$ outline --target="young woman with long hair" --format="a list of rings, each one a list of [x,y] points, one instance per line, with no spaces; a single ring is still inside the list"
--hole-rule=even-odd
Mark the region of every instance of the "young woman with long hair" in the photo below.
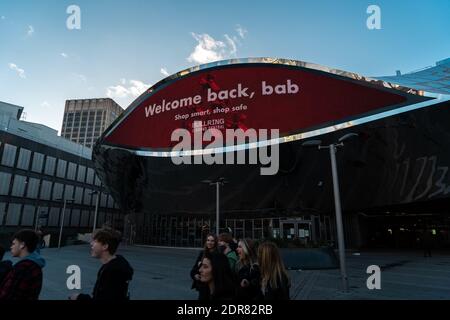
[[[258,249],[258,260],[261,273],[261,287],[262,299],[267,300],[290,300],[289,293],[290,283],[289,276],[285,268],[277,246],[271,242],[263,242]]]

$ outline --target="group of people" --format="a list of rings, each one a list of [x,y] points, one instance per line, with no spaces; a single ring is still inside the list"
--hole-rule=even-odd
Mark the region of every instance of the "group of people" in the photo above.
[[[12,239],[12,243],[10,248],[12,256],[21,259],[13,265],[9,260],[3,261],[3,257],[5,252],[4,248],[0,247],[0,301],[5,300],[38,300],[42,287],[43,274],[42,270],[46,264],[45,260],[40,256],[38,244],[41,240],[38,234],[34,230],[28,229],[24,229],[15,233]],[[129,300],[128,287],[133,275],[133,269],[128,262],[123,256],[115,254],[121,239],[120,233],[112,229],[105,228],[99,230],[93,235],[93,239],[91,243],[91,256],[100,260],[102,264],[97,275],[97,278],[92,295],[86,294],[74,294],[68,298],[74,300]]]
[[[203,301],[226,300],[256,301],[267,300],[289,300],[290,280],[277,247],[273,242],[266,241],[257,246],[256,242],[250,239],[242,239],[235,241],[230,233],[223,233],[218,236],[210,233],[206,238],[204,248],[199,254],[191,270],[191,277],[193,281],[192,288],[198,291],[198,299]]]
[[[255,241],[248,239],[234,240],[230,233],[222,233],[218,237],[214,234],[208,234],[203,249],[199,254],[191,271],[191,276],[193,280],[192,288],[198,290],[199,300],[207,301],[216,300],[241,300],[245,301],[266,300],[288,300],[290,283],[288,274],[284,266],[277,246],[271,242],[264,242],[257,246]],[[8,260],[3,260],[5,250],[0,246],[0,300],[38,300],[42,288],[43,274],[42,270],[46,264],[39,251],[39,244],[41,240],[38,233],[30,229],[23,229],[14,234],[10,248],[12,256],[20,259],[14,264]],[[99,259],[102,265],[98,272],[92,295],[77,293],[69,297],[70,300],[129,300],[129,284],[133,277],[133,269],[127,260],[122,256],[116,254],[121,238],[120,233],[110,228],[103,228],[94,233],[91,243],[91,256]]]

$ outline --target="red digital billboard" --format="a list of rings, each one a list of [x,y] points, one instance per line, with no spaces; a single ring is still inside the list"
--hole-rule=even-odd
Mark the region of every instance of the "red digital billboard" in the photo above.
[[[284,136],[358,117],[358,116],[404,103],[408,95],[400,91],[385,88],[321,71],[284,65],[256,64],[238,64],[200,70],[178,78],[146,94],[143,100],[122,118],[103,138],[106,143],[137,149],[167,150],[176,143],[170,141],[174,129],[184,128],[192,131],[194,121],[201,121],[204,129],[215,128],[223,131],[227,129],[279,129],[280,136]]]

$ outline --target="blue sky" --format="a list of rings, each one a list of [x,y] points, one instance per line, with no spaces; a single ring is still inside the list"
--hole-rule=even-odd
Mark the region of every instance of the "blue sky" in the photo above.
[[[265,56],[287,58],[311,62],[370,76],[392,75],[397,70],[408,72],[432,65],[437,61],[450,57],[450,0],[421,1],[378,1],[351,0],[343,1],[228,0],[224,1],[186,0],[157,1],[56,0],[0,1],[0,100],[24,106],[28,121],[43,123],[57,130],[61,129],[65,99],[111,97],[125,108],[146,88],[170,74],[203,62],[219,59]],[[77,5],[81,11],[81,30],[70,30],[65,26],[69,14],[65,12],[69,5]],[[381,11],[381,30],[369,30],[365,23],[370,14],[366,12],[369,5],[378,5]]]

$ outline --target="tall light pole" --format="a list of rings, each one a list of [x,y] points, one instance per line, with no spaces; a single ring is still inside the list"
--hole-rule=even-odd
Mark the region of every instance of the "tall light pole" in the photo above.
[[[63,212],[62,214],[62,218],[60,224],[60,230],[58,244],[58,249],[60,248],[61,244],[62,234],[65,217],[65,213],[66,205],[67,202],[72,202],[75,200],[73,199],[64,199]],[[55,200],[63,200],[63,199],[59,198]]]
[[[37,231],[38,227],[38,223],[40,216],[40,206],[38,206],[36,214],[35,223],[35,231]]]
[[[98,191],[94,191],[89,194],[91,195],[95,194],[97,195],[96,200],[95,209],[93,225],[92,234],[94,234],[96,228],[97,220],[98,210],[100,198],[100,192]]]
[[[316,146],[319,150],[324,149],[329,149],[331,164],[332,173],[335,208],[336,222],[338,242],[339,254],[341,276],[343,285],[343,289],[346,293],[348,290],[348,281],[346,265],[345,254],[345,243],[343,227],[340,195],[339,186],[338,174],[337,169],[336,156],[337,148],[344,146],[344,141],[350,138],[358,136],[358,134],[354,133],[349,133],[339,138],[338,142],[323,146],[321,145],[322,141],[320,140],[312,140],[304,142],[301,146]]]
[[[202,182],[211,185],[209,186],[215,185],[216,187],[216,235],[219,235],[219,230],[220,230],[219,226],[220,216],[219,206],[220,192],[220,188],[221,184],[222,186],[226,183],[229,183],[222,177],[221,177],[214,181],[208,180],[203,180]]]

